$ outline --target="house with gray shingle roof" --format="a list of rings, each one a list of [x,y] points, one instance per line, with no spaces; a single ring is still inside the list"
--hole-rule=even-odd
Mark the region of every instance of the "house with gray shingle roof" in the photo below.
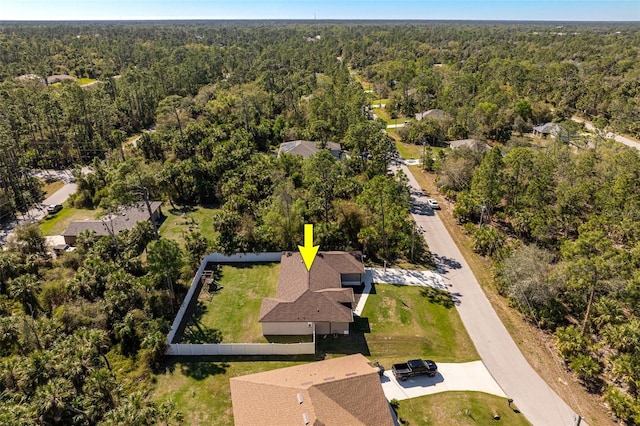
[[[378,368],[371,365],[361,353],[347,356],[231,378],[230,383],[234,422],[238,426],[260,425],[267,426],[294,425],[309,425],[392,426],[394,422],[378,376]]]
[[[322,149],[322,142],[314,141],[294,140],[296,141],[291,141],[282,143],[278,151],[278,157],[284,153],[288,153],[294,155],[299,155],[305,158],[308,158]],[[342,159],[342,150],[340,144],[333,142],[325,142],[325,149],[328,149],[333,156],[338,159]]]
[[[264,335],[303,335],[315,333],[323,335],[328,334],[349,334],[349,324],[353,322],[353,311],[354,295],[352,287],[361,285],[365,269],[358,254],[342,252],[319,252],[314,261],[311,269],[307,270],[299,252],[284,252],[281,258],[280,273],[275,297],[263,299],[259,318]]]
[[[473,150],[485,152],[489,151],[492,148],[486,143],[476,139],[462,139],[464,140],[449,141],[449,145],[451,149],[457,149],[464,146],[469,148]]]
[[[447,116],[446,112],[442,110],[438,109],[430,109],[432,110],[423,111],[415,114],[415,119],[419,121],[423,119],[430,118],[440,121],[440,120],[444,120]]]
[[[119,212],[107,216],[99,220],[72,221],[62,235],[67,245],[74,246],[77,236],[83,232],[88,231],[95,233],[98,236],[107,236],[112,232],[117,235],[122,230],[134,228],[138,222],[153,220],[156,222],[162,217],[161,207],[162,201],[150,201],[151,213],[150,217],[146,203],[140,202],[133,205],[121,208]]]
[[[557,123],[553,123],[549,122],[533,127],[533,135],[540,137],[545,137],[550,135],[555,137],[559,132],[559,126]]]

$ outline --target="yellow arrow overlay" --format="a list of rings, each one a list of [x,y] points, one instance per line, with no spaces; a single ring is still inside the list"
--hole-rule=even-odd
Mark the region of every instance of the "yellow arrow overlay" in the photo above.
[[[319,249],[319,246],[313,246],[313,224],[304,224],[304,246],[298,245],[299,250],[304,261],[306,267],[309,272]]]

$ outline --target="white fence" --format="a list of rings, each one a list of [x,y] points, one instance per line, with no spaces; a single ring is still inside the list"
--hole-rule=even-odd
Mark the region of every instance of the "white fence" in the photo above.
[[[184,330],[185,322],[195,305],[202,286],[201,278],[207,264],[211,262],[224,264],[237,263],[280,262],[282,252],[269,252],[265,253],[245,253],[228,256],[218,253],[210,253],[205,256],[192,282],[188,292],[177,314],[167,338],[169,345],[166,355],[194,356],[205,355],[278,355],[301,354],[315,354],[315,342],[287,344],[269,343],[264,344],[254,343],[212,344],[180,344],[176,342]]]
[[[170,344],[168,349],[165,355],[184,356],[218,356],[249,355],[284,355],[311,354],[315,354],[315,342],[307,342],[305,343],[279,344],[277,343],[248,343],[226,344]]]

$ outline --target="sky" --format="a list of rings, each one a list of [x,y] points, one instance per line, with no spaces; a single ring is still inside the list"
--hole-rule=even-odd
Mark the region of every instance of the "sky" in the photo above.
[[[0,21],[13,20],[144,20],[167,19],[338,19],[408,19],[431,20],[531,20],[554,21],[640,21],[640,0],[469,0],[318,0],[314,1],[294,0],[81,0],[0,0]]]

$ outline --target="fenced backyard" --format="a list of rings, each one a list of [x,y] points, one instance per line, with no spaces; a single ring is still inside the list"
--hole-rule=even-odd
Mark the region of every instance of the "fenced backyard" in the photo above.
[[[167,338],[169,345],[166,355],[190,356],[217,355],[223,356],[315,354],[315,339],[311,336],[263,336],[259,318],[260,307],[263,298],[275,296],[278,281],[281,252],[258,254],[242,254],[231,256],[212,254],[206,256],[196,274]]]

